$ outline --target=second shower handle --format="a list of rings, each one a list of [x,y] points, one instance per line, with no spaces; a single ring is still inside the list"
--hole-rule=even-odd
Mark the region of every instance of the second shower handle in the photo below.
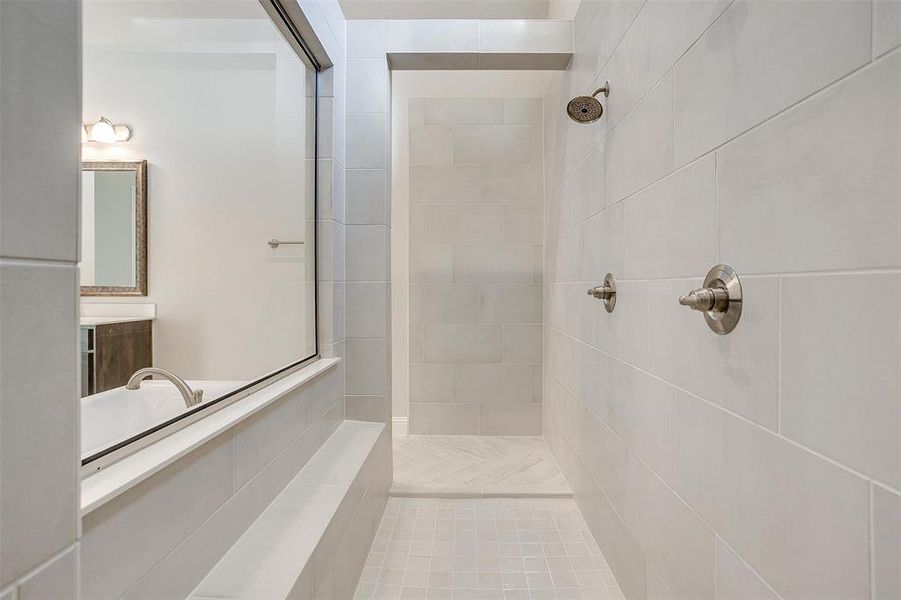
[[[587,295],[591,296],[599,300],[603,300],[605,308],[609,314],[614,311],[616,300],[616,286],[614,277],[611,273],[607,273],[604,278],[603,283],[587,290]]]

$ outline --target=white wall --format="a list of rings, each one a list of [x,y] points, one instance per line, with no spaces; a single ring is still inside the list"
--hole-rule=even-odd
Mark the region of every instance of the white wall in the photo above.
[[[901,4],[893,1],[583,1],[575,18],[575,60],[546,94],[547,178],[545,348],[545,433],[574,488],[579,504],[628,598],[893,598],[901,596],[901,537],[901,270],[901,49]],[[706,271],[718,261],[732,265],[743,279],[745,311],[736,330],[723,338],[709,331],[700,315],[678,305],[677,296],[697,287]],[[613,85],[604,119],[588,127],[569,122],[563,110],[570,97],[590,91],[608,78]],[[618,300],[613,315],[584,293],[609,270],[618,278]],[[842,301],[860,290],[878,290],[859,303]]]
[[[397,71],[392,74],[392,161],[394,167],[391,180],[392,236],[392,318],[394,334],[392,349],[393,412],[396,419],[403,427],[409,416],[409,402],[410,344],[414,341],[410,336],[409,306],[410,282],[409,266],[410,244],[410,188],[409,181],[410,155],[410,122],[408,108],[410,98],[455,98],[478,97],[500,99],[510,94],[512,90],[523,97],[540,97],[550,80],[550,73],[533,71],[508,72],[498,71],[487,72],[469,71]]]
[[[126,300],[156,303],[158,317],[154,324],[154,365],[193,379],[250,380],[313,353],[312,247],[294,246],[268,247],[267,239],[310,241],[312,236],[313,136],[313,77],[278,33],[256,0],[233,3],[208,3],[199,11],[192,5],[173,6],[169,3],[127,3],[120,7],[105,1],[88,0],[85,5],[84,119],[90,123],[102,114],[134,128],[133,141],[115,146],[84,144],[83,159],[148,159],[149,296]],[[85,301],[106,302],[118,299],[94,298]],[[239,351],[253,346],[253,353]]]
[[[0,581],[0,596],[4,599],[77,598],[79,549],[78,432],[77,292],[78,278],[78,123],[80,103],[80,1],[63,0],[42,2],[0,1],[0,345]]]

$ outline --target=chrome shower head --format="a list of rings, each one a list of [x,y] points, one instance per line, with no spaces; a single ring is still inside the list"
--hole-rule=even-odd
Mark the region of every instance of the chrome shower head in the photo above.
[[[609,94],[610,88],[609,80],[604,86],[595,91],[591,96],[579,96],[572,99],[567,106],[567,115],[574,121],[581,123],[591,123],[596,121],[603,115],[603,107],[596,97],[599,93],[603,93],[606,98]]]

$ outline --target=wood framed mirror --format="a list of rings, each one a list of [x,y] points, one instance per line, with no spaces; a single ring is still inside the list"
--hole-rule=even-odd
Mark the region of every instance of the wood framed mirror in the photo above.
[[[81,259],[81,296],[146,296],[148,292],[147,261],[147,161],[82,162]]]

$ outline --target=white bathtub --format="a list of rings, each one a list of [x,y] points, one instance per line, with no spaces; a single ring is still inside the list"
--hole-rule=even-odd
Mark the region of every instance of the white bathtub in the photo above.
[[[187,410],[183,398],[171,382],[160,380],[145,380],[139,390],[127,390],[123,387],[96,394],[82,399],[81,412],[81,451],[84,458],[179,415]],[[204,390],[203,403],[212,401],[247,384],[241,381],[192,381],[187,382],[194,389]]]

